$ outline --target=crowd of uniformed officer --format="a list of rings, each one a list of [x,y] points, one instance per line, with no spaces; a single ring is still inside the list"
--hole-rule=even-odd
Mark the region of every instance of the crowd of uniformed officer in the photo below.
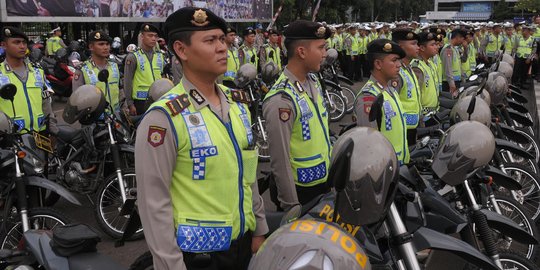
[[[123,110],[134,116],[144,114],[137,131],[135,162],[138,190],[138,205],[147,243],[153,255],[156,269],[202,269],[198,262],[205,256],[210,263],[205,269],[245,269],[252,253],[260,247],[268,230],[264,213],[264,205],[257,186],[257,151],[250,121],[249,100],[235,88],[234,80],[241,65],[251,63],[260,70],[269,62],[274,62],[282,72],[264,99],[262,110],[268,134],[272,171],[277,189],[277,207],[285,211],[298,206],[329,190],[327,183],[331,146],[327,112],[320,82],[315,73],[319,71],[328,49],[336,49],[339,54],[339,66],[344,74],[356,81],[368,80],[358,92],[354,109],[357,125],[376,128],[391,142],[401,164],[409,163],[409,146],[416,143],[416,130],[424,127],[423,115],[439,109],[439,93],[444,90],[456,96],[459,85],[473,72],[478,62],[490,63],[501,51],[514,55],[516,62],[513,83],[524,85],[528,82],[528,74],[535,75],[539,68],[530,69],[531,65],[537,63],[537,45],[540,38],[540,28],[523,24],[454,24],[422,25],[414,22],[331,25],[299,20],[292,23],[281,33],[271,28],[264,35],[260,25],[242,30],[243,44],[238,47],[236,43],[238,32],[210,10],[190,7],[180,9],[167,18],[163,31],[148,23],[142,24],[140,47],[126,57],[122,79],[118,65],[108,60],[111,39],[105,31],[97,30],[88,34],[88,48],[92,56],[81,65],[74,75],[73,90],[84,84],[96,85],[114,110]],[[15,115],[8,100],[0,100],[0,109],[12,118],[22,128],[40,131],[56,129],[54,115],[43,92],[47,85],[42,69],[26,60],[28,37],[16,27],[3,27],[1,34],[1,43],[6,52],[6,60],[0,64],[0,84],[13,83],[19,90],[15,98]],[[150,85],[162,75],[167,56],[155,45],[160,35],[167,40],[168,50],[172,53],[175,87],[148,108],[147,100]],[[45,48],[48,55],[65,46],[61,39],[60,29],[55,29]],[[107,69],[109,74],[106,84],[98,79],[99,71]],[[371,109],[381,110],[381,119],[370,119]]]

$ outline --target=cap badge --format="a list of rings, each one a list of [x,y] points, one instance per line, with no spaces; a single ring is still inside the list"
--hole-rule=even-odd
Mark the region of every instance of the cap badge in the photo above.
[[[315,35],[320,38],[324,37],[324,36],[326,32],[326,28],[323,26],[322,26],[318,28]]]
[[[413,39],[414,36],[412,32],[409,32],[406,37],[408,39]]]
[[[150,29],[149,25],[145,25],[144,29],[145,31],[149,31]]]
[[[11,32],[10,29],[5,29],[4,32],[7,37],[11,36]]]
[[[101,35],[98,31],[96,34],[95,32],[94,38],[97,40],[101,39]]]
[[[231,32],[231,28],[227,28],[227,32]]]
[[[191,20],[191,23],[196,26],[201,27],[203,27],[209,24],[209,21],[207,21],[208,16],[207,15],[205,11],[201,9],[199,9],[195,11],[193,16],[193,20]]]
[[[443,37],[440,33],[437,37],[438,39],[442,39]]]
[[[392,45],[393,44],[387,43],[383,46],[383,51],[386,51],[384,52],[390,53],[392,50]]]

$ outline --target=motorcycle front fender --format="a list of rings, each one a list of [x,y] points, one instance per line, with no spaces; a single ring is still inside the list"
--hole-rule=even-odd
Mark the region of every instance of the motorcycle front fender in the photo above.
[[[54,182],[44,178],[35,176],[27,176],[23,178],[27,185],[34,186],[46,189],[56,193],[71,203],[80,206],[82,205],[80,201],[69,191],[62,186]]]
[[[335,88],[333,89],[340,90],[340,87],[338,86],[339,85],[330,80],[326,79],[324,79],[324,82],[327,87],[328,90],[328,87]]]
[[[527,126],[533,126],[534,123],[526,116],[523,114],[517,111],[510,108],[507,108],[508,112],[511,118],[522,125]]]
[[[512,238],[512,239],[525,244],[539,244],[538,240],[527,232],[516,223],[512,220],[506,217],[495,212],[486,209],[479,210],[486,216],[488,224],[491,228],[496,230],[503,234]]]
[[[354,83],[348,78],[342,75],[339,75],[338,73],[338,79],[349,85],[353,85]]]
[[[527,98],[526,98],[521,94],[514,90],[510,90],[510,96],[515,100],[520,103],[524,104],[528,102]]]
[[[511,142],[496,138],[495,140],[496,146],[497,149],[501,149],[509,151],[522,157],[526,159],[534,159],[534,156],[523,149],[517,145]]]
[[[494,183],[510,190],[519,190],[523,189],[523,186],[517,181],[500,170],[494,167],[490,166],[486,171],[485,169],[485,174],[492,177]]]
[[[491,259],[467,243],[455,238],[424,227],[422,227],[415,232],[413,236],[413,243],[418,251],[428,249],[432,249],[450,252],[472,264],[483,269],[499,270],[499,268],[495,265]]]
[[[527,108],[521,104],[511,99],[508,99],[507,101],[510,108],[511,108],[519,112],[524,114],[529,112]]]
[[[506,136],[513,141],[517,143],[527,144],[529,141],[527,137],[520,133],[516,131],[512,128],[505,124],[501,123],[499,123],[499,125],[504,135]]]

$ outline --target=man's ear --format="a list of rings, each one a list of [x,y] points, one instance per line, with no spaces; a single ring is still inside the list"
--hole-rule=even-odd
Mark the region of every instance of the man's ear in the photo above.
[[[382,60],[380,59],[375,59],[373,63],[373,68],[376,70],[381,70],[382,68]]]
[[[187,57],[188,59],[186,52],[187,47],[185,44],[178,40],[177,40],[173,43],[173,47],[174,51],[179,58],[179,60],[186,61],[187,61]]]

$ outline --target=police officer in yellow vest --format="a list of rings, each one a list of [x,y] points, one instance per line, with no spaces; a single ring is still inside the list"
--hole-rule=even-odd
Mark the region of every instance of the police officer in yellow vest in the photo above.
[[[257,49],[254,44],[255,40],[255,30],[251,27],[247,27],[243,32],[244,41],[242,46],[240,46],[239,51],[239,60],[240,66],[247,63],[251,63],[256,67],[260,66],[258,65],[259,59]]]
[[[156,80],[161,78],[165,63],[165,59],[163,53],[156,46],[159,32],[158,28],[153,25],[145,22],[140,29],[141,35],[141,42],[140,47],[135,52],[128,54],[125,61],[124,72],[124,88],[126,103],[129,110],[129,114],[134,116],[143,114],[145,111],[145,106],[148,95],[148,90],[151,84]]]
[[[234,79],[236,78],[236,74],[240,66],[239,51],[237,47],[235,46],[235,42],[237,35],[236,29],[229,26],[226,30],[226,35],[225,42],[228,48],[227,53],[227,69],[223,76],[223,85],[224,85],[230,88],[235,88]]]
[[[530,26],[524,25],[522,27],[522,36],[516,37],[512,52],[515,54],[515,61],[514,70],[512,78],[512,84],[523,86],[527,86],[528,82],[527,80],[530,66],[535,57],[535,53],[537,44],[535,43],[534,39],[531,35],[531,30]]]
[[[345,59],[347,68],[344,72],[347,77],[352,80],[355,80],[356,74],[356,64],[358,60],[358,44],[356,36],[357,31],[355,25],[351,25],[348,30],[344,37],[343,44],[345,51]]]
[[[441,60],[443,73],[442,80],[443,80],[442,87],[442,91],[449,92],[453,95],[457,97],[457,89],[460,87],[462,78],[462,66],[461,64],[463,60],[458,48],[463,42],[466,36],[466,32],[460,29],[453,29],[450,35],[451,36],[449,44],[444,45],[440,53]]]
[[[366,61],[366,59],[367,47],[370,41],[369,42],[369,37],[367,36],[371,28],[367,27],[360,27],[360,34],[357,39],[358,43],[359,56],[358,57],[358,67],[359,71],[358,72],[360,75],[360,81],[363,81],[363,78],[369,78],[369,74],[370,70],[369,66]]]
[[[252,252],[257,251],[264,240],[264,236],[268,231],[264,214],[264,205],[258,191],[256,177],[258,156],[250,122],[249,110],[242,95],[221,85],[216,84],[216,79],[225,72],[227,48],[225,41],[226,22],[208,9],[192,7],[185,7],[174,12],[165,21],[165,31],[170,48],[182,63],[184,75],[180,82],[159,100],[153,103],[142,119],[137,131],[135,147],[135,157],[138,191],[138,205],[147,243],[153,256],[154,268],[162,270],[193,269],[247,269]]]
[[[519,34],[520,33],[514,33],[514,26],[511,22],[507,22],[503,24],[504,28],[503,41],[504,49],[505,47],[504,53],[511,55],[514,46],[515,40]]]
[[[400,101],[403,106],[403,114],[407,127],[408,140],[410,144],[416,144],[416,128],[418,127],[422,110],[420,86],[418,80],[411,67],[411,61],[418,57],[419,48],[418,43],[418,35],[409,28],[396,29],[392,34],[392,40],[398,44],[407,55],[401,59],[401,67],[396,82],[396,88],[399,94]]]
[[[493,29],[491,33],[486,34],[486,36],[482,42],[481,45],[483,52],[485,52],[485,57],[488,57],[485,60],[491,63],[493,62],[494,58],[500,49],[503,44],[504,39],[502,34],[501,33],[501,25],[499,24],[494,24]]]
[[[27,130],[41,132],[46,130],[46,117],[49,116],[49,131],[55,134],[58,130],[56,127],[56,120],[52,111],[50,100],[44,92],[49,86],[42,69],[26,61],[25,61],[28,39],[27,35],[19,29],[14,27],[3,27],[1,34],[1,41],[0,45],[5,49],[6,58],[0,65],[0,87],[9,83],[13,84],[18,88],[14,99],[14,103],[15,114],[14,114],[11,101],[0,98],[0,110],[7,114],[19,128],[20,133],[26,133]]]
[[[55,53],[61,48],[65,48],[66,46],[61,38],[62,33],[60,27],[57,27],[51,31],[52,36],[46,41],[46,49],[45,51],[47,56],[54,56]]]
[[[281,56],[281,50],[278,43],[279,37],[279,32],[273,28],[268,31],[268,43],[262,46],[259,53],[260,54],[259,61],[261,70],[268,61],[274,62],[280,70],[282,69]]]
[[[437,68],[434,63],[430,61],[433,56],[438,55],[438,46],[436,43],[436,34],[423,32],[418,35],[419,53],[419,57],[413,60],[411,64],[413,70],[417,78],[420,89],[421,103],[424,115],[430,112],[438,110],[439,104],[439,76],[437,72]]]
[[[324,99],[320,83],[316,76],[310,72],[318,72],[322,61],[326,56],[325,41],[330,35],[330,30],[319,23],[300,20],[290,23],[284,33],[288,60],[288,64],[264,99],[263,112],[267,127],[272,171],[274,175],[277,188],[277,201],[273,198],[280,208],[286,210],[298,204],[305,204],[318,195],[329,191],[326,182],[328,176],[329,158],[331,151],[328,122],[328,113],[325,108]]]
[[[370,78],[357,95],[355,102],[355,114],[357,125],[371,127],[379,130],[392,144],[400,164],[407,164],[410,158],[407,140],[407,128],[404,113],[404,109],[399,97],[398,92],[392,84],[398,78],[401,65],[400,59],[406,56],[405,51],[396,43],[386,39],[378,39],[368,44],[367,62],[372,67]],[[379,95],[383,96],[380,110],[381,114],[380,123],[378,119],[370,122],[369,116],[373,105]]]
[[[72,84],[73,91],[85,84],[91,84],[96,86],[103,92],[105,97],[111,108],[115,111],[119,109],[120,95],[119,87],[120,77],[119,69],[116,63],[108,61],[110,53],[110,37],[103,31],[99,30],[90,33],[88,37],[88,45],[91,53],[91,57],[81,65],[75,73]],[[100,71],[105,69],[108,70],[109,75],[108,80],[108,85],[98,80],[98,75]]]

